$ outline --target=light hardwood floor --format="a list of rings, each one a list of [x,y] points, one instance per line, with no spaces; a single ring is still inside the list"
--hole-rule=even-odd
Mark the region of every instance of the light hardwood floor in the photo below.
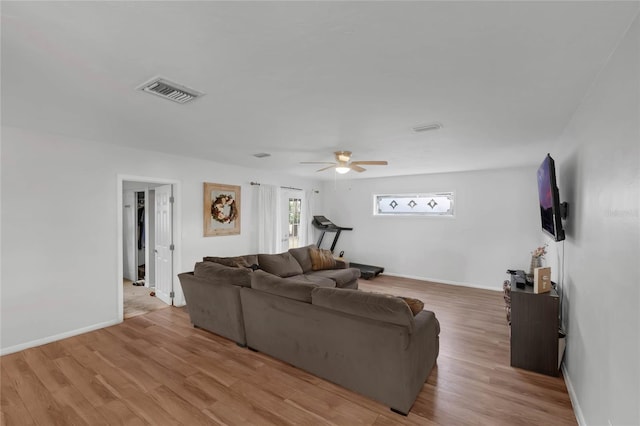
[[[385,276],[369,281],[360,280],[361,289],[419,298],[425,302],[425,308],[435,312],[441,324],[440,353],[437,364],[407,418],[390,412],[388,407],[267,356],[238,347],[231,341],[191,326],[185,309],[171,307],[127,320],[121,324],[6,356],[0,358],[1,386],[1,423],[6,425],[103,424],[151,425],[284,424],[301,425],[324,424],[357,425],[567,425],[576,423],[567,391],[563,380],[509,367],[509,338],[501,293]]]
[[[158,298],[150,295],[154,289],[142,286],[134,286],[131,280],[123,279],[123,293],[124,297],[123,310],[124,318],[127,319],[140,315],[146,314],[159,309],[164,309],[170,306],[165,303]]]

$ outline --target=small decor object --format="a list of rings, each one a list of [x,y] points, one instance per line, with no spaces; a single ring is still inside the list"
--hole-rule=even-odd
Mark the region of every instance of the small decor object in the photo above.
[[[240,234],[240,186],[228,185],[204,182],[203,218],[204,222],[204,232],[204,237]]]
[[[531,254],[531,262],[530,266],[529,275],[533,278],[535,268],[542,267],[541,260],[543,259],[547,252],[546,253],[547,244],[539,247],[534,250]]]
[[[551,290],[551,267],[539,267],[534,269],[534,277],[533,281],[534,287],[534,293],[545,293]]]

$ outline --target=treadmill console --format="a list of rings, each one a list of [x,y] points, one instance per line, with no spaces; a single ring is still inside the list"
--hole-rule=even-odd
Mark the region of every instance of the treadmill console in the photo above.
[[[313,225],[318,228],[323,229],[321,228],[337,227],[332,222],[325,217],[323,216],[314,216],[313,219]]]

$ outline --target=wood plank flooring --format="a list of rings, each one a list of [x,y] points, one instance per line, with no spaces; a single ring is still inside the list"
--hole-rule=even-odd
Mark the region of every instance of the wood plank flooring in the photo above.
[[[124,299],[123,310],[124,318],[127,319],[140,315],[146,314],[159,309],[165,309],[171,305],[168,305],[158,298],[150,295],[150,293],[155,290],[144,286],[134,286],[132,281],[123,278],[123,291]]]
[[[360,280],[361,289],[423,299],[426,308],[435,312],[441,324],[440,353],[437,364],[407,418],[393,413],[388,407],[260,353],[251,352],[222,337],[192,327],[185,309],[171,307],[130,319],[121,324],[9,355],[0,358],[0,425],[246,425],[497,425],[575,425],[576,421],[563,380],[509,367],[509,338],[501,293],[386,276],[382,275],[372,281]]]

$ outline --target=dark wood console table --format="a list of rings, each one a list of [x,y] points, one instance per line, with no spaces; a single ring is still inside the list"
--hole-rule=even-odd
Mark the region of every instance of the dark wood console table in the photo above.
[[[527,285],[524,289],[517,288],[512,278],[511,293],[511,366],[525,369],[556,377],[559,373],[559,344],[559,296],[554,288],[549,293],[535,294],[532,287]]]

